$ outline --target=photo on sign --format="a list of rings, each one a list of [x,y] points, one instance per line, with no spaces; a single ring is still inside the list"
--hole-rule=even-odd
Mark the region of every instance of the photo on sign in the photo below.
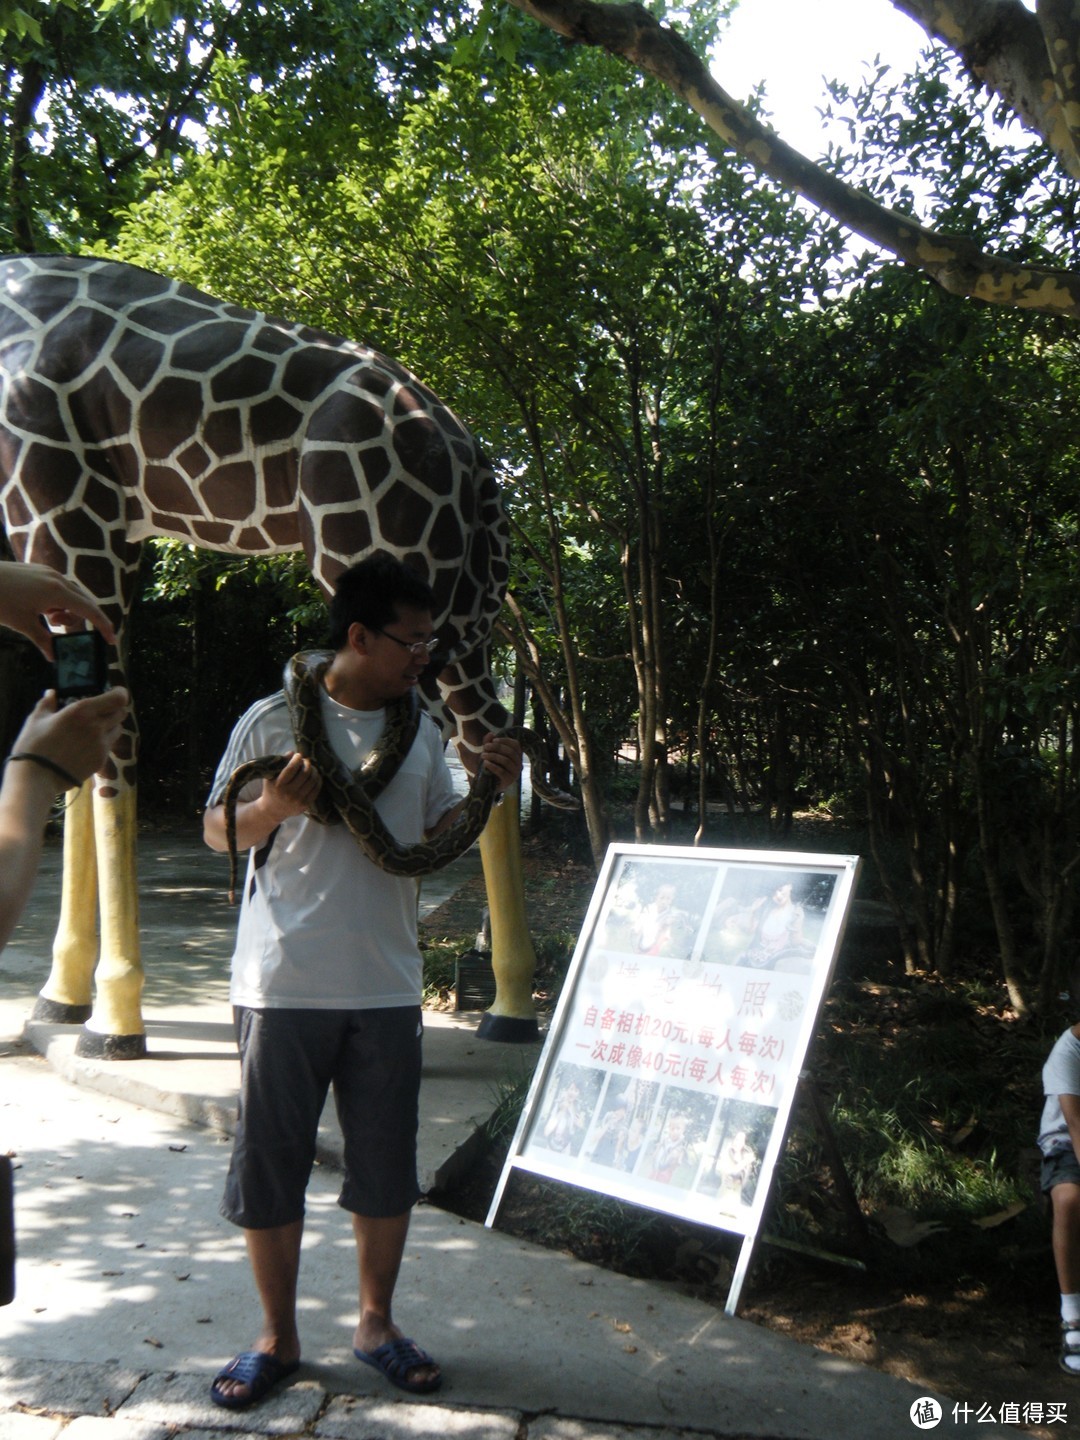
[[[807,974],[811,971],[838,877],[813,871],[772,871],[750,868],[729,870],[719,891],[703,937],[700,955],[703,962],[763,970]]]
[[[652,1135],[645,1148],[640,1178],[677,1189],[691,1190],[703,1157],[717,1102],[713,1097],[672,1086],[664,1089]]]
[[[596,1069],[576,1064],[559,1064],[553,1076],[550,1095],[537,1118],[536,1144],[561,1156],[573,1158],[579,1155],[604,1082],[603,1073]]]
[[[603,1094],[585,1150],[587,1160],[595,1165],[606,1166],[626,1174],[633,1174],[641,1158],[646,1137],[650,1132],[660,1090],[659,1083],[621,1076],[607,1075]]]
[[[733,1099],[718,1105],[705,1149],[706,1153],[693,1187],[697,1194],[715,1202],[717,1214],[736,1215],[753,1206],[763,1159],[775,1118],[776,1111]]]
[[[597,941],[599,946],[623,953],[685,960],[691,957],[714,886],[716,871],[711,867],[628,859],[623,861],[599,926]]]

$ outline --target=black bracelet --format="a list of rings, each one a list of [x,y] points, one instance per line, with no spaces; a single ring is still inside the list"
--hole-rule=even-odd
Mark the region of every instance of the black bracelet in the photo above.
[[[78,780],[68,771],[57,763],[42,755],[29,752],[15,754],[9,755],[5,761],[5,765],[14,761],[30,761],[52,772],[64,781],[64,789],[79,789],[82,783]]]

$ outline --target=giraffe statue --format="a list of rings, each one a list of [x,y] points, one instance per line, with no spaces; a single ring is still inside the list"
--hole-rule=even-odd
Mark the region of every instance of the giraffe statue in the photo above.
[[[365,346],[216,300],[184,284],[126,264],[90,257],[17,256],[0,259],[0,513],[16,558],[46,564],[81,581],[105,609],[119,633],[112,672],[124,684],[125,628],[142,540],[156,534],[243,556],[301,550],[326,595],[343,569],[378,548],[390,552],[425,576],[436,594],[441,667],[423,679],[428,707],[452,727],[464,765],[474,772],[483,735],[508,723],[490,677],[487,652],[508,579],[508,529],[493,469],[464,425],[406,369]],[[145,1056],[135,857],[135,728],[131,721],[107,770],[69,799],[65,820],[62,899],[51,972],[37,1002],[36,1017],[84,1025],[77,1053],[119,1059]],[[516,805],[495,810],[480,842],[489,903],[496,996],[477,1033],[499,1040],[533,1039],[537,1029],[530,988],[535,958],[525,921]]]

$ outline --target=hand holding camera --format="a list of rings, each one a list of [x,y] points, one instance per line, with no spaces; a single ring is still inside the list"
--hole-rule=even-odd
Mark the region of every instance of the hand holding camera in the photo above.
[[[54,661],[56,685],[38,703],[22,727],[7,763],[15,762],[23,777],[35,772],[34,790],[74,788],[103,767],[120,734],[130,701],[126,689],[108,690],[108,659],[105,635],[115,638],[111,624],[77,582],[38,565],[2,563],[0,567],[0,621],[26,633]],[[75,624],[84,616],[103,628],[53,634],[44,627],[41,617],[47,616],[56,624]]]
[[[103,639],[113,643],[116,637],[109,619],[78,582],[40,565],[0,562],[0,623],[28,636],[48,659],[57,661],[57,684],[66,704],[55,690],[48,690],[26,719],[5,765],[0,791],[0,950],[6,943],[33,886],[41,854],[46,819],[58,792],[80,785],[103,767],[120,736],[129,706],[129,695],[123,688],[107,690],[107,664]],[[101,631],[53,636],[42,617],[61,627],[88,620]]]
[[[102,768],[119,737],[129,708],[129,693],[121,687],[70,701],[60,708],[55,691],[46,692],[25,721],[15,742],[9,761],[29,762],[34,768],[50,774],[54,791],[80,784]]]

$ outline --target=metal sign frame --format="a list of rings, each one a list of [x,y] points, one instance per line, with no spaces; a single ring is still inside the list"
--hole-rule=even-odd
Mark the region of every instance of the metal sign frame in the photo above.
[[[856,856],[615,844],[608,849],[485,1224],[493,1227],[509,1176],[517,1168],[741,1235],[743,1242],[725,1309],[735,1315],[805,1060],[834,968],[861,862]]]

